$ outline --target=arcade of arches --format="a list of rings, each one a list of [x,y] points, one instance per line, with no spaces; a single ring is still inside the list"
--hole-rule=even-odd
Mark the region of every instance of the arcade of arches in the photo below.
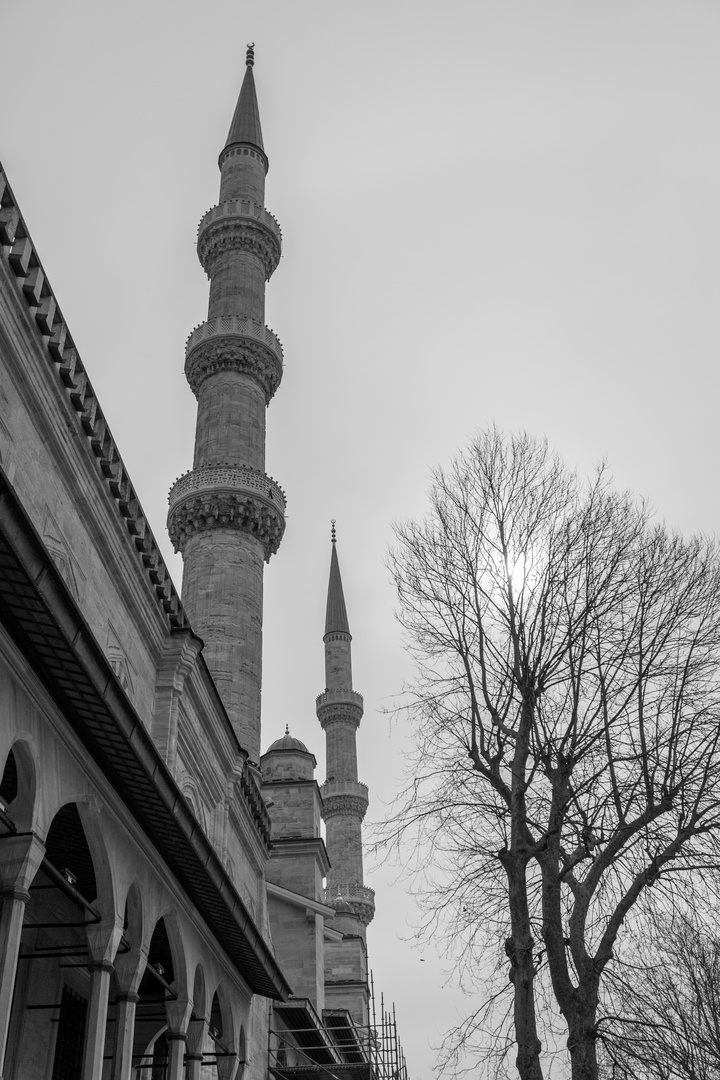
[[[223,1080],[244,1072],[245,1030],[250,1002],[217,966],[192,921],[174,900],[166,883],[134,844],[122,842],[121,830],[107,827],[108,808],[87,796],[65,801],[61,783],[53,792],[42,790],[42,769],[26,742],[18,741],[5,753],[0,792],[2,914],[0,920],[0,1045],[5,1051],[4,1077],[19,1080],[44,1074],[58,1080],[101,1076],[155,1080],[159,1076],[197,1080],[211,1069]]]

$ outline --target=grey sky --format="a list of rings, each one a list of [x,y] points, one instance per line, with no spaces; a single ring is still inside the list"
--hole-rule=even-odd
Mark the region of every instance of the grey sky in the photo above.
[[[338,520],[339,551],[354,642],[355,680],[367,703],[360,739],[361,778],[370,785],[374,815],[393,792],[404,732],[381,713],[411,674],[392,615],[394,600],[383,564],[393,519],[423,513],[429,472],[486,421],[543,434],[570,462],[584,469],[606,456],[619,483],[648,496],[674,527],[715,532],[720,523],[716,476],[720,250],[718,117],[720,6],[700,0],[545,0],[341,3],[336,0],[127,0],[121,5],[95,0],[4,0],[0,9],[0,156],[158,540],[165,541],[166,490],[191,463],[196,406],[182,374],[185,338],[206,317],[207,283],[193,252],[196,224],[218,194],[217,157],[227,133],[243,70],[246,41],[256,41],[255,72],[269,166],[267,205],[284,229],[284,257],[267,290],[268,321],[285,345],[286,375],[268,413],[268,470],[288,494],[288,528],[280,551],[266,571],[264,746],[289,726],[324,762],[313,697],[323,688],[322,634],[331,516]],[[376,980],[395,1001],[414,1080],[429,1080],[432,1055],[426,1044],[453,1020],[456,995],[443,987],[442,964],[396,940],[413,917],[406,891],[379,871],[368,880],[378,889],[377,916],[369,934]]]

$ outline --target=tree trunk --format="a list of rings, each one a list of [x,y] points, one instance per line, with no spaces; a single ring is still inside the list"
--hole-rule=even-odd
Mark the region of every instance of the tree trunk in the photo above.
[[[570,1055],[572,1080],[598,1080],[597,1048],[595,1026],[595,1014],[591,1017],[587,1016],[583,1019],[569,1024],[569,1033],[567,1043]]]
[[[520,1080],[542,1080],[543,1076],[539,1055],[542,1046],[537,1033],[534,992],[534,944],[527,902],[527,887],[524,862],[519,866],[510,864],[514,861],[509,858],[506,867],[508,878],[512,936],[506,940],[505,947],[510,963],[509,978],[514,987],[514,1026],[518,1050],[516,1064]]]

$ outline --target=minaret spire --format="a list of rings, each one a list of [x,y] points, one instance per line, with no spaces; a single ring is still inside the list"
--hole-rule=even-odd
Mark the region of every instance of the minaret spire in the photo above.
[[[264,285],[279,263],[282,235],[275,219],[263,207],[268,160],[264,150],[253,72],[255,46],[248,46],[244,79],[226,143],[220,155],[220,202],[201,219],[197,243],[198,257],[210,280],[208,320],[192,332],[186,346],[185,374],[198,402],[193,470],[181,477],[171,489],[168,527],[174,546],[184,557],[183,602],[194,630],[205,640],[204,655],[239,738],[254,760],[259,759],[263,594],[263,564],[277,550],[284,530],[285,494],[265,472],[265,411],[282,378],[283,353],[279,340],[264,324]]]
[[[264,150],[260,118],[253,73],[254,59],[254,43],[249,43],[247,49],[245,74],[237,104],[226,142],[225,149],[235,145],[243,145],[253,146],[258,149],[264,154]]]
[[[337,553],[334,524],[333,531],[330,574],[326,610],[325,635],[335,632],[350,634],[347,614]]]
[[[363,884],[362,824],[368,805],[368,788],[358,780],[356,735],[363,713],[363,698],[352,687],[351,637],[343,591],[337,549],[335,525],[333,521],[331,554],[324,639],[326,688],[316,701],[318,719],[325,731],[327,778],[321,789],[327,850],[331,866],[327,879],[326,900],[338,912],[332,925],[343,933],[343,941],[325,947],[329,958],[326,964],[326,1008],[348,1008],[357,1023],[368,1024],[368,994],[365,931],[374,914],[374,891]]]
[[[324,639],[326,691],[317,698],[317,716],[326,734],[327,779],[322,788],[327,847],[332,867],[328,880],[328,896],[340,894],[352,903],[362,932],[375,911],[371,892],[363,885],[362,824],[368,804],[367,786],[358,781],[356,735],[363,712],[363,699],[352,687],[351,638],[342,586],[336,542],[333,538],[332,544]]]

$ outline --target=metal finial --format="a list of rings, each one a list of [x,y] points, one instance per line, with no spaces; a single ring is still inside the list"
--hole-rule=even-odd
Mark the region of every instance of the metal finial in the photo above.
[[[331,519],[331,541],[334,545],[336,542],[336,519]]]
[[[246,66],[254,66],[254,47],[256,43],[252,42],[247,44],[246,61]]]
[[[289,724],[286,723],[286,728],[285,735],[289,735]]]

